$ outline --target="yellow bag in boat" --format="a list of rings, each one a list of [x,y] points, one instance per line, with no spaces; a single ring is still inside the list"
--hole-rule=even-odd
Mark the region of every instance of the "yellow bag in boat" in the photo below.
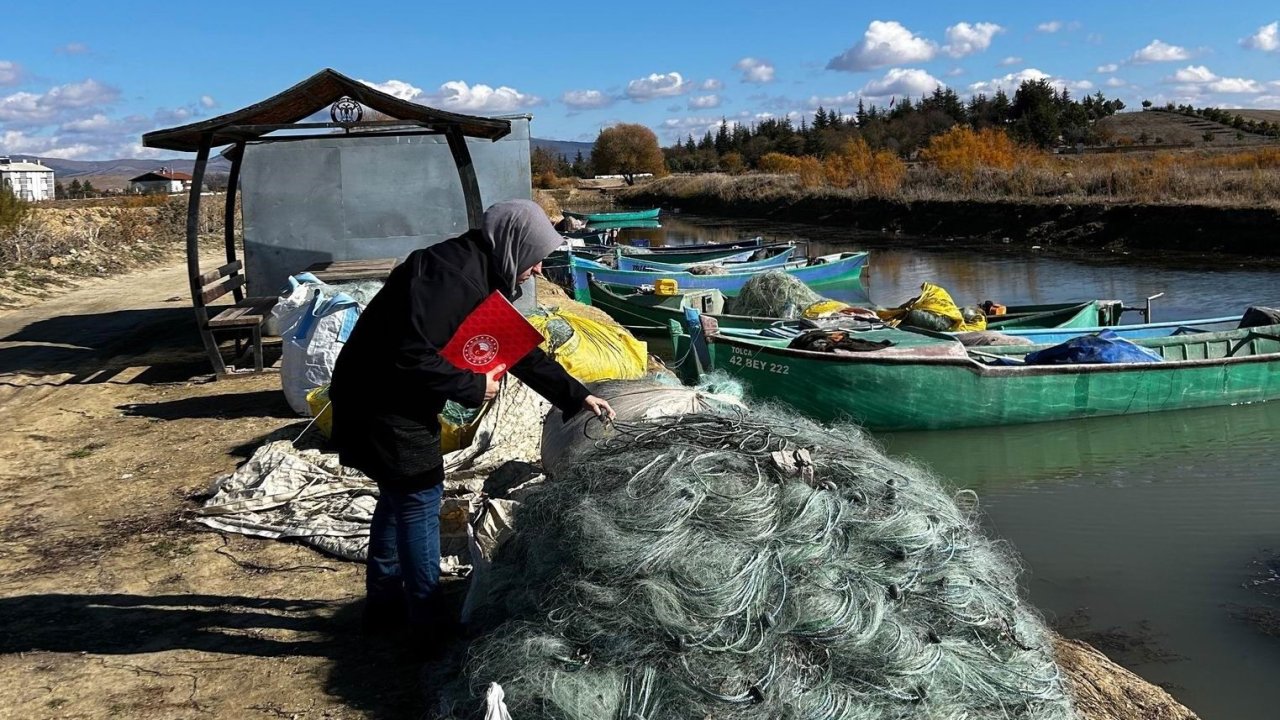
[[[439,419],[441,428],[440,435],[441,453],[447,453],[468,447],[473,440],[479,421],[479,416],[466,424],[455,424],[441,415]],[[307,392],[306,399],[310,413],[315,419],[315,425],[326,439],[332,435],[333,410],[329,400],[329,383]]]
[[[917,297],[897,308],[876,311],[877,315],[888,324],[897,326],[910,311],[917,310],[928,312],[951,321],[950,332],[966,332],[986,330],[986,317],[978,317],[972,322],[966,322],[960,310],[946,290],[939,286],[926,282],[921,285],[921,294]]]
[[[827,299],[823,299],[811,304],[802,311],[802,317],[810,319],[816,319],[838,313],[851,307],[847,304],[839,301]]]
[[[614,379],[630,380],[644,377],[648,367],[647,344],[637,340],[621,327],[615,327],[559,309],[544,308],[527,318],[546,340],[539,346],[576,378],[585,383]]]

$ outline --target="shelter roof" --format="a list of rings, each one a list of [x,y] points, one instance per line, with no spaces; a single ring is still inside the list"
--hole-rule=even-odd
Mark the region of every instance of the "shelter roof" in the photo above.
[[[285,91],[252,105],[211,119],[172,128],[153,131],[143,135],[143,146],[195,153],[199,149],[201,135],[212,134],[211,146],[216,147],[256,138],[278,129],[270,127],[299,122],[346,96],[377,112],[398,120],[408,121],[441,130],[455,126],[466,136],[495,140],[510,133],[510,124],[508,120],[467,115],[440,110],[397,98],[331,69],[324,69]]]

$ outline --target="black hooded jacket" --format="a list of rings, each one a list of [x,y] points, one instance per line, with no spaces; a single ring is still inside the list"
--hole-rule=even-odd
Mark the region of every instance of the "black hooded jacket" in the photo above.
[[[474,230],[458,237],[412,253],[390,275],[384,286],[365,309],[336,361],[330,389],[334,422],[333,439],[343,464],[360,470],[382,485],[401,490],[416,490],[438,481],[440,462],[438,415],[448,399],[471,408],[483,403],[486,376],[457,368],[438,354],[470,312],[502,284],[479,231]],[[569,416],[579,410],[590,392],[538,348],[508,370]]]

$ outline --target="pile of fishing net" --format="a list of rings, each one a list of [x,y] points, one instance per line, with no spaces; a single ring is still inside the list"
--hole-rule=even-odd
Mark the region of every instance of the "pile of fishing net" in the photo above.
[[[499,550],[488,579],[490,589],[472,617],[485,631],[470,649],[463,682],[445,694],[445,709],[462,718],[479,711],[486,688],[500,682],[513,720],[765,718],[1012,718],[1063,719],[1072,717],[1045,629],[1017,594],[1017,567],[998,545],[979,535],[974,511],[959,507],[926,472],[887,458],[854,427],[825,428],[780,409],[765,408],[746,414],[725,407],[681,416],[620,422],[610,430],[592,419],[574,432],[544,435],[544,463],[552,478],[515,512],[515,535]],[[577,438],[548,459],[547,438]]]
[[[807,308],[823,300],[821,296],[791,274],[776,269],[757,274],[745,283],[737,296],[731,300],[729,311],[731,314],[761,317],[796,318]]]

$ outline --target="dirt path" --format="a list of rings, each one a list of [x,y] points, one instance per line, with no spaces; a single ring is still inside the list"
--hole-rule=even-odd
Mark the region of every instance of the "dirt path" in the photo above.
[[[182,266],[146,270],[110,283],[90,283],[57,298],[0,315],[0,576],[0,718],[371,718],[414,717],[422,709],[416,671],[397,662],[392,648],[360,638],[357,600],[362,594],[362,570],[355,564],[328,560],[301,546],[221,535],[192,524],[184,515],[216,475],[231,470],[271,433],[302,427],[284,402],[275,374],[210,383],[189,307]]]

